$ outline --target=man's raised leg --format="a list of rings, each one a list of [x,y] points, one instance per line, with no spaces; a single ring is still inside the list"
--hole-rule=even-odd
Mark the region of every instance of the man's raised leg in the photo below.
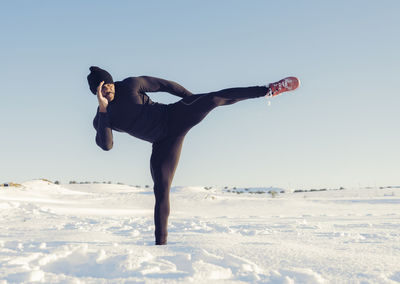
[[[228,105],[244,100],[254,98],[262,97],[267,94],[268,88],[264,86],[256,87],[232,88],[210,93],[198,94],[184,98],[177,102],[168,106],[168,130],[170,134],[175,136],[184,135],[194,126],[202,121],[210,111],[219,106]]]

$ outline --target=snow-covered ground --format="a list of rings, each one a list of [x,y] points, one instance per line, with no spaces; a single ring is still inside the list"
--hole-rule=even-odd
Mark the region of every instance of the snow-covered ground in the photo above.
[[[0,187],[0,283],[28,282],[58,283],[221,283],[400,283],[400,188],[368,189],[351,189],[296,193],[277,189],[278,194],[258,194],[260,190],[232,190],[224,188],[176,187],[172,188],[168,246],[154,246],[153,207],[154,201],[151,189],[139,188],[124,185],[94,184],[57,185],[41,180],[25,182],[22,187]]]

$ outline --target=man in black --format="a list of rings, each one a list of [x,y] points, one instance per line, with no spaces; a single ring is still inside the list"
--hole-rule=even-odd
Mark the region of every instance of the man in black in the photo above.
[[[98,146],[107,151],[111,149],[113,145],[112,130],[123,132],[152,143],[152,153],[150,161],[151,173],[154,182],[155,206],[154,214],[155,230],[155,241],[157,245],[167,244],[167,226],[170,209],[169,198],[170,188],[179,159],[184,138],[188,131],[205,118],[210,111],[219,106],[232,104],[242,100],[267,96],[275,96],[283,92],[296,89],[300,83],[296,77],[289,77],[267,86],[258,86],[242,88],[234,88],[203,94],[193,94],[177,83],[163,79],[145,76],[127,78],[122,81],[114,82],[111,75],[106,71],[93,65],[87,78],[92,93],[97,95],[99,106],[93,124],[97,132],[96,137],[96,142]],[[154,102],[147,96],[146,92],[167,92],[182,98],[178,102],[166,105]]]

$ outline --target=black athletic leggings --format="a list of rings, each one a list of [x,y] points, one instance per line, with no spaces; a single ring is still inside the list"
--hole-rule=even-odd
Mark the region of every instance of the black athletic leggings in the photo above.
[[[170,210],[169,197],[170,188],[179,159],[185,134],[194,126],[203,120],[211,110],[219,106],[232,104],[242,100],[265,96],[268,90],[265,86],[256,87],[238,88],[227,89],[216,92],[195,95],[186,97],[175,103],[168,105],[168,132],[166,137],[160,141],[153,143],[150,163],[151,165],[151,172],[154,183],[154,192],[156,201],[154,215],[156,244],[161,245],[167,243],[167,228],[168,218]]]

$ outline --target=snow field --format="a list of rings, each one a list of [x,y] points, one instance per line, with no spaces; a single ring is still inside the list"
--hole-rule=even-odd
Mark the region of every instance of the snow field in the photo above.
[[[400,189],[349,189],[341,191],[334,191],[279,194],[275,199],[268,194],[228,193],[219,188],[206,190],[202,187],[173,187],[171,195],[171,214],[169,222],[169,240],[167,246],[154,246],[153,206],[154,200],[151,190],[121,185],[96,184],[56,185],[40,180],[25,182],[21,188],[1,188],[0,195],[0,283],[214,283],[400,283]]]

